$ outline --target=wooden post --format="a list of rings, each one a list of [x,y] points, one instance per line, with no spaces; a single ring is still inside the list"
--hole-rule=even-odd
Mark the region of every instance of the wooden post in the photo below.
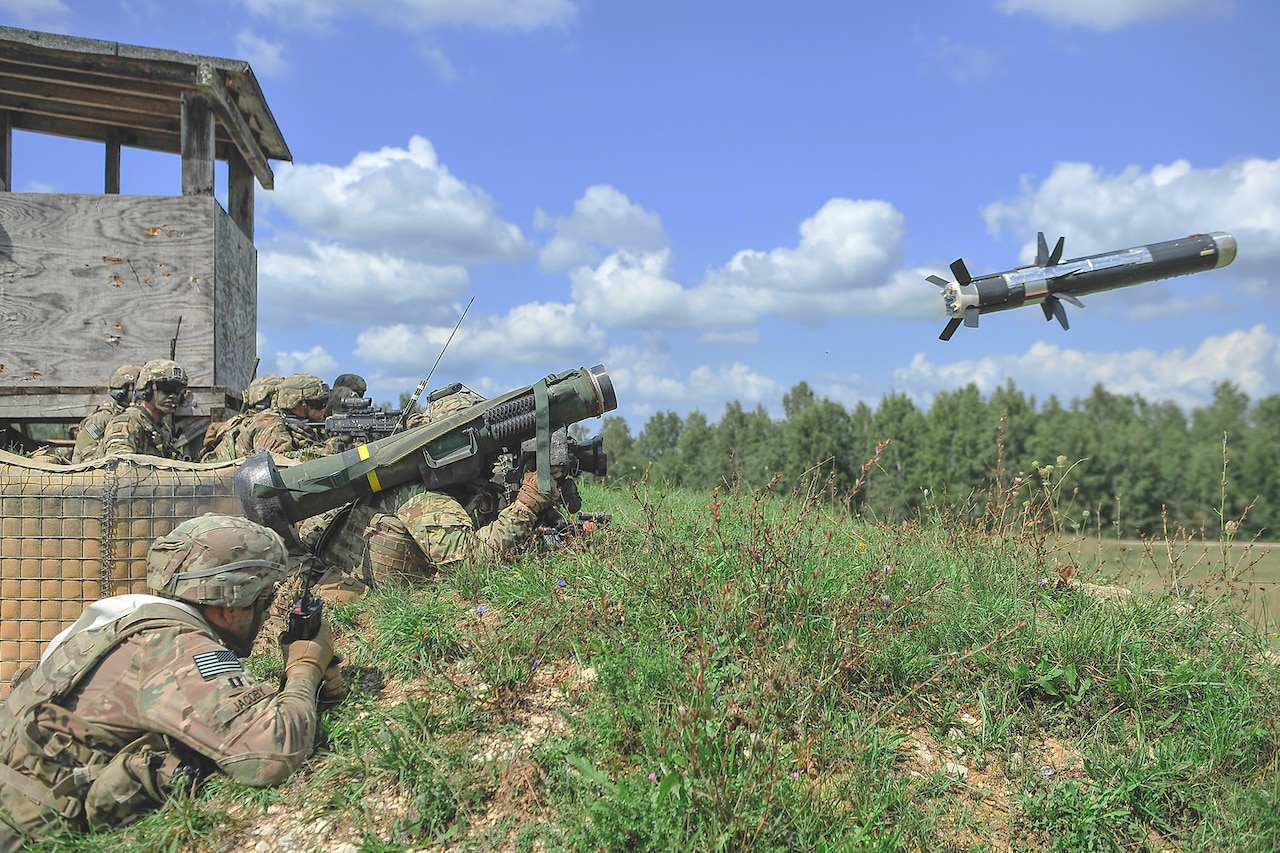
[[[121,166],[121,154],[120,131],[116,128],[110,128],[107,132],[105,144],[105,161],[104,194],[120,194]]]
[[[255,176],[250,166],[237,151],[233,151],[228,158],[228,213],[232,221],[236,222],[251,242],[254,237],[254,192]]]
[[[214,196],[215,159],[215,137],[214,114],[204,96],[195,92],[184,92],[182,96],[181,129],[182,195]]]
[[[12,141],[12,126],[10,113],[6,110],[0,110],[0,191],[6,192],[11,191],[12,180],[11,167]]]

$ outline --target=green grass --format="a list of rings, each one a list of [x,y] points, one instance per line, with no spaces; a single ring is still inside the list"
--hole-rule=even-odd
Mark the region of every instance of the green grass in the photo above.
[[[294,829],[324,822],[327,850],[346,840],[358,850],[931,850],[1280,850],[1280,692],[1266,634],[1242,609],[1188,584],[1107,601],[1075,583],[1112,583],[1117,565],[1048,546],[1039,524],[958,522],[940,508],[934,521],[889,527],[849,517],[823,494],[649,489],[621,493],[583,484],[587,508],[614,513],[611,526],[556,553],[532,551],[510,566],[477,565],[417,589],[390,587],[331,612],[357,693],[326,716],[318,755],[279,791],[252,791],[223,780],[121,832],[50,846],[62,850],[252,850],[264,820]]]

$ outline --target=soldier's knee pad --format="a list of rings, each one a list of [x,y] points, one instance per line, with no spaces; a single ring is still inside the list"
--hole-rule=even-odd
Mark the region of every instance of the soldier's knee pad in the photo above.
[[[410,582],[430,577],[435,573],[435,567],[427,558],[402,521],[395,515],[380,513],[373,516],[365,532],[368,543],[368,553],[375,583],[381,583],[391,579]]]

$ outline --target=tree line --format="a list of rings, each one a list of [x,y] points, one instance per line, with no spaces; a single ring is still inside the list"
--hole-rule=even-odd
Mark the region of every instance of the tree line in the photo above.
[[[1225,532],[1274,538],[1280,533],[1280,394],[1253,401],[1230,381],[1214,385],[1212,404],[1187,412],[1171,401],[1149,401],[1137,394],[1112,394],[1097,384],[1089,396],[1064,406],[1053,395],[1040,407],[1010,381],[984,399],[975,384],[938,394],[926,411],[901,392],[885,395],[875,409],[860,401],[853,409],[819,396],[803,380],[783,396],[784,418],[775,421],[761,405],[751,410],[731,401],[716,424],[696,409],[684,418],[672,411],[654,413],[634,437],[623,417],[605,417],[600,431],[609,460],[608,481],[625,484],[639,479],[698,488],[737,483],[753,489],[782,481],[789,487],[815,475],[833,478],[834,495],[849,498],[863,514],[890,521],[910,520],[940,503],[981,512],[979,495],[990,495],[993,482],[1006,490],[1052,488],[1065,527],[1124,538],[1184,530],[1216,537]]]

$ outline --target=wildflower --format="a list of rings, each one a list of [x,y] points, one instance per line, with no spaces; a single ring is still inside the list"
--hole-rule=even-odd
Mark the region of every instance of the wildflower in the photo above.
[[[656,783],[658,781],[656,772],[651,772],[647,775],[649,780]]]
[[[475,606],[474,611],[478,614],[483,614],[488,608],[482,604]]]
[[[799,774],[798,771],[792,771],[791,775],[793,779],[794,778],[798,778]]]
[[[536,669],[539,665],[539,660],[535,657],[529,657],[529,664],[532,669]]]
[[[858,541],[858,547],[860,548],[864,548],[866,547],[866,543],[862,541]]]
[[[566,584],[566,579],[557,579],[555,583],[558,588],[563,588]]]
[[[1058,455],[1056,459],[1056,464],[1060,467],[1064,466],[1067,462],[1069,458],[1065,455]]]

